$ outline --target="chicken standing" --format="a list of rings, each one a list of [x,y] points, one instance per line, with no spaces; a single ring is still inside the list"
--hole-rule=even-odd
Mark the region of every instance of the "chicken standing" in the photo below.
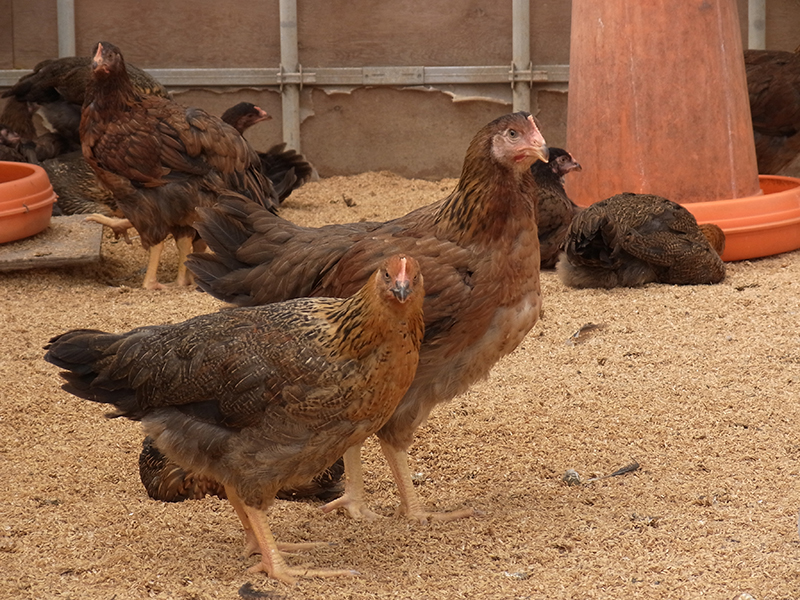
[[[758,172],[764,174],[777,174],[792,163],[800,154],[800,54],[799,49],[794,52],[767,50],[746,50],[744,54],[749,98],[758,166]]]
[[[310,228],[299,226],[235,197],[223,198],[215,207],[199,209],[198,229],[215,254],[193,254],[187,262],[202,289],[223,300],[242,305],[263,304],[294,297],[347,295],[360,287],[382,258],[397,252],[414,253],[427,277],[425,308],[426,333],[415,381],[388,423],[377,434],[402,498],[399,511],[414,520],[451,519],[474,514],[468,509],[447,513],[429,513],[420,505],[409,471],[407,450],[415,432],[436,405],[466,391],[471,384],[487,376],[496,361],[516,348],[537,321],[540,309],[539,252],[535,214],[537,190],[530,168],[535,160],[547,161],[547,148],[532,116],[522,112],[502,116],[482,128],[470,143],[457,187],[447,198],[385,223],[356,223]],[[344,496],[325,506],[327,511],[343,507],[353,518],[377,516],[365,506],[358,447],[351,448],[344,456],[347,479]]]
[[[581,209],[570,200],[565,191],[563,178],[568,173],[582,170],[581,166],[567,150],[550,146],[549,162],[545,163],[538,161],[532,165],[531,170],[539,189],[537,209],[537,223],[540,248],[541,268],[553,268],[563,247],[563,243],[572,219]]]
[[[141,327],[120,335],[93,330],[74,330],[51,339],[45,359],[63,369],[64,390],[87,400],[115,405],[118,416],[139,420],[162,454],[186,469],[224,485],[226,495],[244,525],[249,551],[261,552],[261,561],[251,569],[289,583],[296,577],[348,575],[351,571],[320,571],[289,567],[282,559],[264,514],[282,486],[304,483],[323,470],[352,445],[358,445],[387,421],[415,376],[424,329],[422,307],[425,293],[417,261],[401,255],[388,258],[359,291],[347,299],[301,298],[266,306],[241,308],[205,315],[177,324]]]
[[[280,203],[284,201],[294,190],[318,176],[313,166],[307,161],[303,155],[292,149],[286,149],[286,143],[275,144],[265,152],[258,152],[262,172],[271,182]],[[240,102],[225,111],[221,117],[223,121],[234,127],[240,134],[244,135],[247,129],[258,123],[273,118],[260,107],[248,102]]]
[[[709,284],[721,282],[725,276],[725,266],[719,255],[724,251],[724,232],[715,224],[698,225],[694,216],[684,207],[663,197],[653,195],[624,193],[593,204],[578,214],[570,226],[565,243],[565,249],[556,265],[559,277],[567,285],[580,288],[595,287],[637,286],[650,282],[677,284]]]
[[[133,86],[120,51],[110,43],[100,42],[96,47],[92,64],[92,76],[87,87],[80,128],[83,154],[102,184],[110,190],[127,221],[115,224],[101,221],[116,231],[126,229],[131,225],[137,229],[143,246],[151,251],[143,286],[158,289],[157,270],[164,241],[169,234],[175,238],[179,253],[177,285],[190,285],[192,281],[183,261],[191,249],[195,234],[192,224],[196,218],[196,207],[214,204],[221,193],[231,191],[241,194],[271,210],[278,205],[269,181],[260,173],[258,155],[237,131],[217,118],[198,108],[187,108],[160,96],[139,94]]]

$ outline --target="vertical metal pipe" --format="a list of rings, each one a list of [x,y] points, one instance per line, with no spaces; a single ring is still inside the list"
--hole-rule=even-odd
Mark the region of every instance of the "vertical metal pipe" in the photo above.
[[[766,49],[766,0],[748,0],[748,47],[751,49]]]
[[[297,14],[297,0],[280,0],[279,7],[281,58],[281,72],[297,73],[299,69]],[[282,84],[282,105],[283,139],[288,147],[300,151],[300,86],[296,84]]]
[[[76,52],[75,17],[74,4],[74,0],[57,0],[57,23],[58,49],[59,57],[74,56]]]
[[[531,65],[530,50],[530,0],[513,0],[512,15],[512,64],[515,71],[529,70]],[[531,88],[529,82],[514,82],[513,87],[513,108],[515,112],[520,110],[531,111]]]

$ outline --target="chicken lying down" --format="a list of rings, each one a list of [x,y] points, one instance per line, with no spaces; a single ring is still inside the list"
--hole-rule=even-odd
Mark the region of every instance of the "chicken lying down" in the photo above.
[[[681,205],[656,195],[624,193],[593,204],[578,214],[570,226],[565,243],[565,251],[559,258],[557,269],[560,279],[569,286],[581,288],[596,287],[601,288],[630,287],[652,282],[675,284],[709,284],[721,282],[725,276],[725,266],[720,256],[724,249],[725,238],[721,228],[713,224],[698,225],[693,214]]]
[[[241,308],[200,316],[178,324],[141,327],[122,334],[77,329],[51,339],[44,359],[63,369],[64,389],[80,398],[115,405],[116,415],[139,421],[160,451],[180,467],[221,484],[245,529],[248,552],[261,553],[261,561],[250,569],[289,583],[297,576],[352,575],[352,571],[297,568],[287,566],[269,529],[266,514],[280,488],[305,483],[353,445],[358,445],[385,423],[413,380],[424,330],[422,309],[424,290],[418,263],[411,257],[400,255],[386,259],[360,290],[346,299],[320,298],[296,299],[260,307]]]
[[[38,157],[40,161],[81,148],[79,129],[86,88],[92,76],[92,58],[83,56],[73,56],[46,60],[39,63],[34,67],[33,72],[22,77],[10,89],[5,91],[2,96],[35,108],[42,117],[50,134],[43,134],[48,140],[48,144],[37,143]],[[144,71],[132,65],[128,65],[128,71],[133,87],[139,94],[169,97],[167,90],[154,78]]]
[[[750,105],[758,167],[758,172],[764,174],[779,174],[800,155],[800,47],[794,52],[767,50],[745,50],[744,54]]]
[[[275,144],[265,152],[258,152],[262,172],[271,182],[280,204],[294,191],[309,181],[320,178],[315,168],[307,161],[303,155],[292,149],[286,149],[286,143]],[[271,116],[258,106],[248,102],[241,102],[226,110],[220,118],[243,134],[252,126],[262,121],[271,120]]]
[[[154,290],[162,287],[157,278],[157,270],[164,241],[169,234],[175,238],[179,256],[177,285],[191,285],[192,279],[183,262],[196,240],[192,225],[197,216],[196,207],[213,205],[221,193],[230,192],[238,193],[273,211],[278,203],[270,182],[261,174],[258,155],[235,129],[199,108],[187,108],[165,97],[140,94],[133,86],[121,53],[113,44],[102,42],[96,45],[92,65],[92,75],[87,86],[80,127],[83,155],[103,185],[111,191],[120,210],[128,222],[117,223],[115,231],[125,229],[131,225],[137,229],[144,248],[151,251],[143,286]],[[204,249],[200,243],[194,250]]]
[[[140,479],[149,497],[155,500],[165,502],[180,502],[188,500],[200,500],[208,496],[216,496],[222,499],[227,499],[224,485],[217,481],[186,470],[170,460],[159,451],[149,436],[144,439],[139,458],[139,467]],[[284,500],[304,500],[310,498],[317,498],[324,501],[331,500],[341,495],[344,487],[342,481],[344,470],[343,460],[339,459],[324,471],[308,482],[279,490],[275,497]]]
[[[549,162],[545,163],[538,161],[532,165],[531,170],[539,189],[537,209],[537,223],[540,248],[541,268],[553,268],[563,247],[563,243],[572,219],[581,209],[570,200],[565,191],[563,178],[568,173],[582,170],[581,166],[567,150],[550,146]]]
[[[47,173],[54,190],[58,196],[54,210],[66,215],[79,214],[102,215],[110,218],[122,216],[110,191],[99,182],[94,172],[80,152],[73,152],[43,161],[41,165]]]
[[[25,142],[19,134],[11,127],[0,121],[0,161],[14,162],[33,163],[37,162],[35,151],[30,144]]]
[[[529,167],[537,160],[547,160],[548,149],[531,114],[521,112],[502,116],[480,129],[469,144],[460,178],[454,190],[442,200],[385,223],[351,223],[312,228],[298,226],[236,196],[222,198],[215,207],[199,209],[198,231],[214,253],[193,254],[187,263],[203,290],[222,300],[241,305],[256,305],[304,296],[343,296],[359,288],[384,257],[399,252],[414,254],[426,276],[425,320],[426,330],[416,378],[394,414],[377,434],[399,490],[400,502],[398,512],[415,521],[444,520],[472,515],[472,509],[435,513],[423,509],[412,482],[407,453],[415,432],[436,405],[451,399],[487,375],[498,359],[514,350],[537,321],[540,309],[539,252],[535,212],[538,191]],[[326,511],[342,508],[355,518],[378,516],[366,507],[358,447],[352,447],[344,457],[346,477],[345,495],[324,507]]]

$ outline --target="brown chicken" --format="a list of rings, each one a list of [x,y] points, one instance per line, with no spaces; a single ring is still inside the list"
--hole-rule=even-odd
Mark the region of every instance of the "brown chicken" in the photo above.
[[[565,248],[557,264],[558,277],[567,285],[579,288],[596,287],[601,288],[630,287],[652,282],[675,284],[709,284],[721,282],[725,276],[725,266],[719,255],[724,251],[724,234],[718,226],[713,224],[698,225],[693,214],[680,205],[665,198],[653,195],[625,193],[607,199],[589,206],[575,217],[568,231]]]
[[[188,500],[200,500],[208,496],[216,496],[222,499],[227,499],[224,485],[213,479],[189,472],[170,460],[158,450],[152,439],[148,435],[143,442],[139,458],[139,467],[140,479],[150,498],[164,502],[180,502]],[[327,501],[338,497],[343,490],[342,478],[344,474],[343,460],[337,460],[334,464],[308,482],[279,490],[275,497],[284,500],[304,500],[312,497]]]
[[[25,142],[19,134],[12,128],[1,122],[0,123],[0,160],[4,161],[19,162],[30,162],[34,163],[38,162],[35,153],[35,148],[31,142]]]
[[[60,154],[80,149],[79,127],[86,88],[92,76],[91,57],[76,56],[42,61],[35,66],[32,73],[24,76],[1,96],[37,108],[51,134],[39,143],[39,160],[44,160]],[[156,80],[146,72],[132,65],[127,66],[133,87],[139,94],[169,97],[167,90]]]
[[[265,152],[258,152],[261,164],[261,171],[271,182],[279,201],[281,203],[296,189],[317,176],[316,171],[303,155],[291,149],[287,150],[285,142],[273,146]],[[235,128],[244,136],[247,129],[258,123],[273,118],[260,107],[248,102],[240,102],[227,110],[221,116],[222,120]]]
[[[33,114],[35,107],[26,102],[18,100],[12,96],[6,100],[3,109],[0,113],[0,122],[6,128],[16,133],[22,141],[31,141],[35,139],[37,135],[33,119]]]
[[[747,77],[749,98],[759,174],[776,174],[793,162],[800,152],[800,51],[791,52],[771,50],[746,50],[744,54]]]
[[[384,256],[399,252],[414,253],[427,277],[425,308],[426,333],[415,381],[388,423],[377,434],[402,498],[399,511],[416,520],[456,518],[473,514],[470,509],[446,513],[430,513],[421,506],[410,476],[407,451],[415,432],[437,404],[451,399],[485,376],[500,358],[514,350],[537,321],[540,307],[539,259],[535,209],[537,190],[530,168],[535,160],[547,160],[547,149],[532,116],[522,112],[500,117],[482,128],[470,143],[456,190],[443,200],[386,223],[355,223],[314,228],[300,227],[239,198],[223,198],[214,208],[200,209],[201,217],[196,226],[215,254],[193,254],[188,263],[202,289],[219,298],[242,305],[262,304],[302,296],[343,296],[359,288]],[[343,507],[353,518],[377,516],[365,506],[358,446],[345,453],[346,490],[343,496],[325,507],[327,511]]]
[[[581,170],[581,166],[567,150],[550,146],[549,163],[538,161],[532,165],[531,170],[539,189],[537,209],[537,222],[540,250],[541,268],[551,268],[555,266],[570,224],[574,217],[581,209],[570,200],[565,191],[563,178],[568,173]]]
[[[196,218],[196,207],[212,205],[221,193],[230,191],[242,194],[273,211],[278,202],[270,183],[260,172],[258,155],[236,130],[215,117],[198,108],[187,108],[161,96],[139,94],[133,86],[120,51],[108,42],[97,43],[92,64],[92,76],[87,87],[80,128],[83,154],[102,184],[110,190],[128,222],[108,223],[116,232],[131,225],[137,229],[143,246],[151,251],[143,286],[152,289],[161,287],[157,279],[157,270],[164,241],[171,233],[179,250],[177,285],[190,285],[193,279],[186,271],[184,261],[193,244],[195,233],[192,224]]]
[[[45,160],[42,164],[58,197],[54,209],[65,215],[82,214],[102,215],[106,217],[122,217],[111,192],[100,183],[94,172],[80,152],[73,152],[50,159]]]
[[[51,339],[45,359],[63,369],[64,390],[87,400],[115,405],[116,415],[139,421],[164,456],[187,470],[222,484],[244,527],[249,551],[261,553],[261,561],[251,569],[291,584],[296,576],[346,576],[352,571],[296,569],[285,564],[269,528],[265,513],[279,488],[307,482],[351,446],[360,444],[389,418],[414,378],[424,329],[422,307],[425,293],[417,261],[401,255],[388,258],[357,293],[346,299],[304,298],[258,307],[239,308],[197,317],[178,324],[142,327],[122,334],[76,329]]]

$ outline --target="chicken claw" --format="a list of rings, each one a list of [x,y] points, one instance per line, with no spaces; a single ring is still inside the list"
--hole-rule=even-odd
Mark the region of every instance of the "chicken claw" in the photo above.
[[[407,453],[392,446],[381,439],[381,447],[393,474],[401,500],[395,515],[404,515],[410,520],[425,524],[430,521],[437,521],[444,522],[474,516],[481,516],[480,512],[470,508],[447,512],[430,512],[424,510],[414,487],[410,472]]]
[[[364,489],[363,472],[360,458],[361,444],[350,447],[343,455],[345,471],[345,491],[342,496],[324,505],[321,509],[323,513],[328,513],[341,508],[345,510],[352,519],[359,520],[363,519],[370,520],[375,520],[383,517],[367,508],[364,498]]]

